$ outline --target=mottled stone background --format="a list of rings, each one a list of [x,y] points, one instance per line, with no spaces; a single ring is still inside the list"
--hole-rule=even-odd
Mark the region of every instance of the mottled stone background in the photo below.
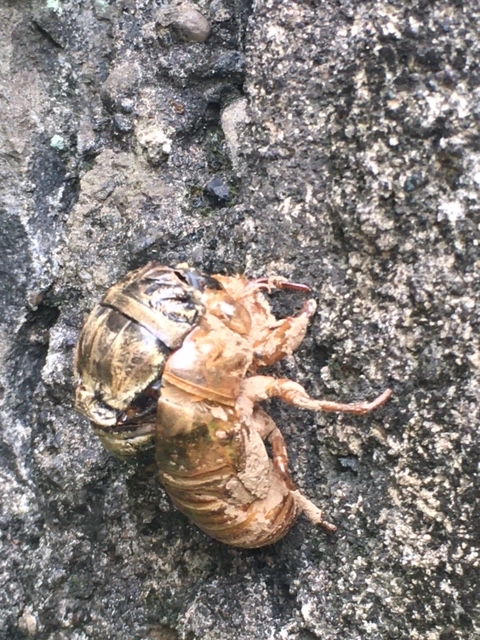
[[[479,421],[480,7],[477,2],[405,0],[198,0],[197,9],[147,0],[2,0],[0,11],[0,303],[1,307],[0,639],[307,640],[447,640],[480,638],[479,583]],[[321,305],[302,348],[274,371],[302,382],[313,395],[348,401],[373,397],[389,385],[395,392],[389,404],[367,418],[315,415],[272,402],[269,408],[287,438],[295,480],[338,526],[337,534],[328,536],[301,519],[288,536],[271,548],[243,552],[213,542],[171,507],[151,468],[123,464],[108,456],[72,407],[72,351],[85,314],[111,282],[151,258],[170,263],[185,261],[212,272],[285,275],[310,284]],[[301,306],[301,295],[275,295],[277,312],[286,313]]]

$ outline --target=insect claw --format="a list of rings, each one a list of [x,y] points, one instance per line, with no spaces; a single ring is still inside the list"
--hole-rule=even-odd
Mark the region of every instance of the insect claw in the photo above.
[[[307,293],[311,291],[311,288],[307,285],[305,284],[288,281],[284,283],[278,288],[289,290]]]
[[[308,285],[289,281],[285,278],[281,276],[272,276],[255,279],[249,282],[249,287],[252,286],[259,289],[264,288],[270,292],[273,289],[289,290],[307,293],[311,291],[311,289]]]
[[[387,388],[374,400],[368,405],[368,409],[367,412],[373,411],[383,405],[390,398],[392,394],[392,390],[388,388]]]

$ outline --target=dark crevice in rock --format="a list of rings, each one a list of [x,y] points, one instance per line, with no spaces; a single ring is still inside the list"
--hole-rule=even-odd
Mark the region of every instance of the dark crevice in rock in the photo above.
[[[28,312],[20,330],[16,334],[9,352],[8,360],[11,364],[9,376],[12,385],[11,390],[15,391],[15,406],[20,416],[27,416],[31,414],[33,394],[41,378],[41,373],[48,352],[49,342],[49,331],[59,317],[59,308],[51,307],[41,303],[35,311]],[[21,380],[22,384],[17,383]]]

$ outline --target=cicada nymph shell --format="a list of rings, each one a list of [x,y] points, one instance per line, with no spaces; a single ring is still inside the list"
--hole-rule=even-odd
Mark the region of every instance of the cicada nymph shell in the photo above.
[[[298,315],[278,320],[273,314],[263,292],[275,289],[310,291],[307,286],[289,282],[280,276],[251,280],[241,276],[204,275],[184,266],[174,269],[151,263],[114,285],[90,314],[81,333],[75,356],[75,370],[77,378],[76,409],[88,416],[106,448],[124,457],[153,445],[160,478],[175,505],[206,533],[227,544],[248,548],[270,545],[284,535],[302,512],[314,523],[331,532],[336,528],[324,520],[321,510],[295,487],[289,472],[287,450],[281,431],[258,403],[273,396],[307,410],[343,412],[362,415],[380,407],[392,393],[387,389],[371,403],[344,404],[311,398],[302,386],[292,381],[258,374],[258,370],[292,354],[304,338],[317,303],[308,299]]]

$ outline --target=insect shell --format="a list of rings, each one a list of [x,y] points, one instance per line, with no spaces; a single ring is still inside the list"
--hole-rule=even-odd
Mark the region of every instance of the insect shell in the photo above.
[[[89,418],[106,448],[119,456],[135,455],[153,445],[159,476],[173,503],[207,534],[229,545],[251,548],[272,544],[286,533],[301,512],[313,523],[333,532],[335,527],[323,519],[322,512],[296,488],[289,474],[287,452],[282,433],[258,403],[274,396],[303,409],[366,414],[384,403],[392,393],[388,389],[371,403],[343,404],[311,398],[299,383],[257,374],[258,369],[272,364],[293,352],[302,341],[317,304],[308,299],[297,316],[276,320],[263,293],[277,288],[309,291],[307,286],[294,284],[279,276],[250,280],[242,276],[207,276],[183,265],[174,269],[151,262],[112,287],[88,317],[80,336],[75,355],[76,409]]]

